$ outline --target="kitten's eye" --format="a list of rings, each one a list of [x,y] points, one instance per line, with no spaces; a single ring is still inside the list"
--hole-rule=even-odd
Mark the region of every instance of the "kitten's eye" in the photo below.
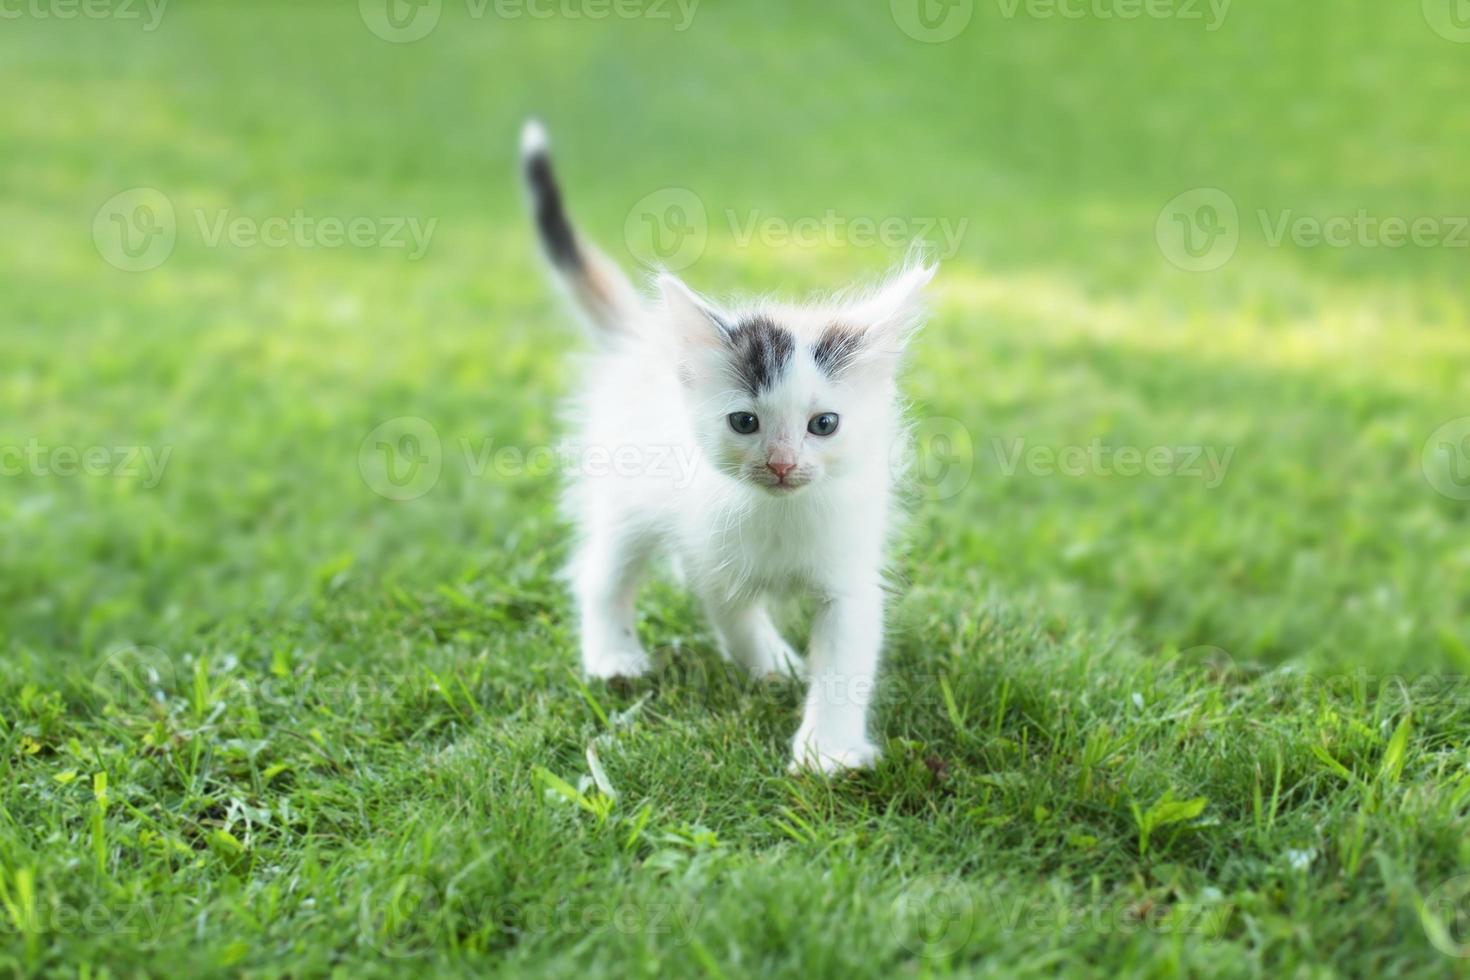
[[[735,412],[728,415],[728,421],[733,431],[739,434],[745,435],[755,433],[759,428],[759,422],[756,415],[746,412]]]
[[[839,419],[838,415],[834,413],[823,413],[812,418],[809,423],[808,430],[812,434],[820,436],[829,436],[837,430]]]

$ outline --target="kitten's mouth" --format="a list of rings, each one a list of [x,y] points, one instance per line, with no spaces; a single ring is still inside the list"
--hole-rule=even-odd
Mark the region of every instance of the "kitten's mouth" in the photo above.
[[[795,482],[782,480],[778,481],[758,481],[760,486],[769,493],[778,496],[784,496],[792,494],[808,485],[809,481]]]

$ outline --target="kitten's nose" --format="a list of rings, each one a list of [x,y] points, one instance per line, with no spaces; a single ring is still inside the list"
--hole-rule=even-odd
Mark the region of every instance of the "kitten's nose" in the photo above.
[[[795,468],[795,463],[789,462],[778,462],[773,460],[767,462],[767,468],[777,475],[778,479],[784,481],[787,474]]]

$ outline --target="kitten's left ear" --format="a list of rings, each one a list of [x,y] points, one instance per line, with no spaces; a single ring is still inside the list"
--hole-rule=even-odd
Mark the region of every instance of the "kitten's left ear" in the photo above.
[[[681,345],[688,349],[714,348],[720,345],[729,329],[725,319],[708,301],[694,292],[677,277],[667,272],[660,274],[657,281],[668,323]]]
[[[686,385],[692,385],[697,378],[711,373],[726,349],[729,330],[728,319],[710,303],[692,290],[674,275],[666,272],[658,276],[657,285],[661,295],[665,324],[668,331],[663,340],[677,365],[678,378]]]
[[[922,322],[925,309],[924,301],[927,288],[937,271],[937,264],[917,263],[898,271],[872,294],[849,308],[845,317],[863,331],[865,346],[875,353],[898,355]]]

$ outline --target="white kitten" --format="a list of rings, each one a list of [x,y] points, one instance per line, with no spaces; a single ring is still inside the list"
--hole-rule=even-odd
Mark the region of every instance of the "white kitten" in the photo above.
[[[635,597],[650,559],[671,555],[706,608],[724,654],[757,676],[800,673],[800,664],[768,613],[768,599],[802,590],[814,597],[816,608],[806,672],[810,683],[791,765],[830,771],[871,764],[879,754],[866,729],[883,635],[883,565],[891,518],[894,448],[904,433],[894,375],[902,348],[919,321],[919,298],[936,270],[928,265],[912,265],[875,291],[818,305],[717,308],[667,273],[657,279],[662,302],[646,303],[619,269],[571,228],[550,166],[544,130],[533,121],[524,129],[521,152],[537,225],[550,261],[601,343],[573,400],[579,470],[566,496],[569,515],[581,533],[570,573],[580,618],[583,667],[588,675],[603,678],[638,676],[651,668],[635,632]]]

